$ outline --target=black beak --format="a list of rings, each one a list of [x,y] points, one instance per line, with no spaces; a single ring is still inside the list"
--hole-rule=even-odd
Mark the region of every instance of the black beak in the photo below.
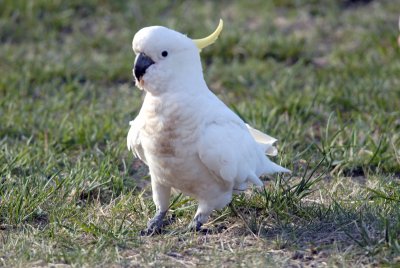
[[[149,57],[143,53],[139,53],[139,54],[136,58],[134,65],[134,73],[137,80],[140,81],[140,80],[145,73],[147,68],[153,64],[154,64],[154,61]]]

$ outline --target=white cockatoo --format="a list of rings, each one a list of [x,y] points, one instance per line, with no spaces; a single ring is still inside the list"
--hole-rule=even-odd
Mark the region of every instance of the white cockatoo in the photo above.
[[[277,172],[291,172],[269,160],[265,154],[276,155],[277,151],[273,145],[275,139],[247,125],[209,90],[204,80],[199,52],[217,39],[223,24],[221,19],[217,30],[207,38],[192,40],[185,35],[165,27],[155,26],[143,28],[135,34],[132,44],[136,56],[133,72],[138,87],[146,92],[143,104],[137,117],[131,122],[127,140],[128,149],[136,156],[149,166],[153,198],[156,208],[156,214],[148,223],[145,233],[150,234],[160,229],[163,218],[168,210],[171,188],[174,188],[196,199],[199,204],[193,222],[189,225],[193,229],[199,230],[202,224],[206,221],[213,210],[222,208],[231,202],[233,192],[246,190],[248,183],[263,186],[260,176]]]

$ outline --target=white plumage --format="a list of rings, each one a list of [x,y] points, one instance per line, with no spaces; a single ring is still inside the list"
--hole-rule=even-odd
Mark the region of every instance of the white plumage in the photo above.
[[[259,177],[264,174],[290,171],[269,160],[264,154],[277,155],[277,150],[273,145],[275,139],[247,125],[209,90],[203,78],[199,50],[193,40],[178,32],[159,26],[142,28],[135,36],[132,44],[137,57],[133,71],[139,88],[147,92],[141,109],[135,120],[131,121],[127,141],[128,148],[149,167],[154,201],[157,209],[156,215],[148,224],[147,233],[151,233],[160,228],[162,219],[168,209],[171,186],[194,198],[200,203],[191,227],[199,229],[213,210],[222,208],[229,203],[235,190],[246,190],[248,182],[260,186],[264,185]]]

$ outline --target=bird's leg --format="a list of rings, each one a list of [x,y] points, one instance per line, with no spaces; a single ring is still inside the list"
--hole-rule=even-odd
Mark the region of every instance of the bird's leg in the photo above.
[[[165,186],[158,183],[152,178],[152,192],[153,200],[156,206],[156,213],[154,217],[148,222],[146,229],[141,232],[142,235],[152,235],[160,232],[163,225],[163,219],[167,212],[169,204],[169,200],[171,189],[171,187]]]
[[[197,215],[192,221],[189,225],[188,228],[191,231],[200,231],[201,229],[201,225],[202,227],[203,223],[201,220],[202,216],[201,215]]]
[[[196,214],[194,218],[187,228],[192,231],[199,231],[201,230],[201,226],[206,222],[213,209],[208,206],[207,202],[204,202],[200,201],[199,204]]]
[[[228,191],[223,194],[219,195],[217,198],[213,199],[203,200],[199,200],[199,205],[194,218],[192,222],[190,223],[189,228],[190,230],[199,231],[201,230],[204,231],[208,231],[200,229],[202,225],[207,221],[209,216],[214,209],[220,209],[224,207],[231,201],[232,197],[232,191]]]

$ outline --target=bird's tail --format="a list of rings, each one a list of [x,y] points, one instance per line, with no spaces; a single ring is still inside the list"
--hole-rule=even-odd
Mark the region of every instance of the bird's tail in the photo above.
[[[271,161],[269,161],[267,167],[266,165],[265,172],[262,174],[282,173],[291,173],[291,171]]]
[[[265,167],[263,172],[261,172],[260,176],[268,174],[277,173],[291,173],[291,171],[273,162],[268,159],[268,163]],[[260,179],[255,173],[252,173],[248,175],[248,181],[252,183],[257,186],[263,186],[264,184]]]

